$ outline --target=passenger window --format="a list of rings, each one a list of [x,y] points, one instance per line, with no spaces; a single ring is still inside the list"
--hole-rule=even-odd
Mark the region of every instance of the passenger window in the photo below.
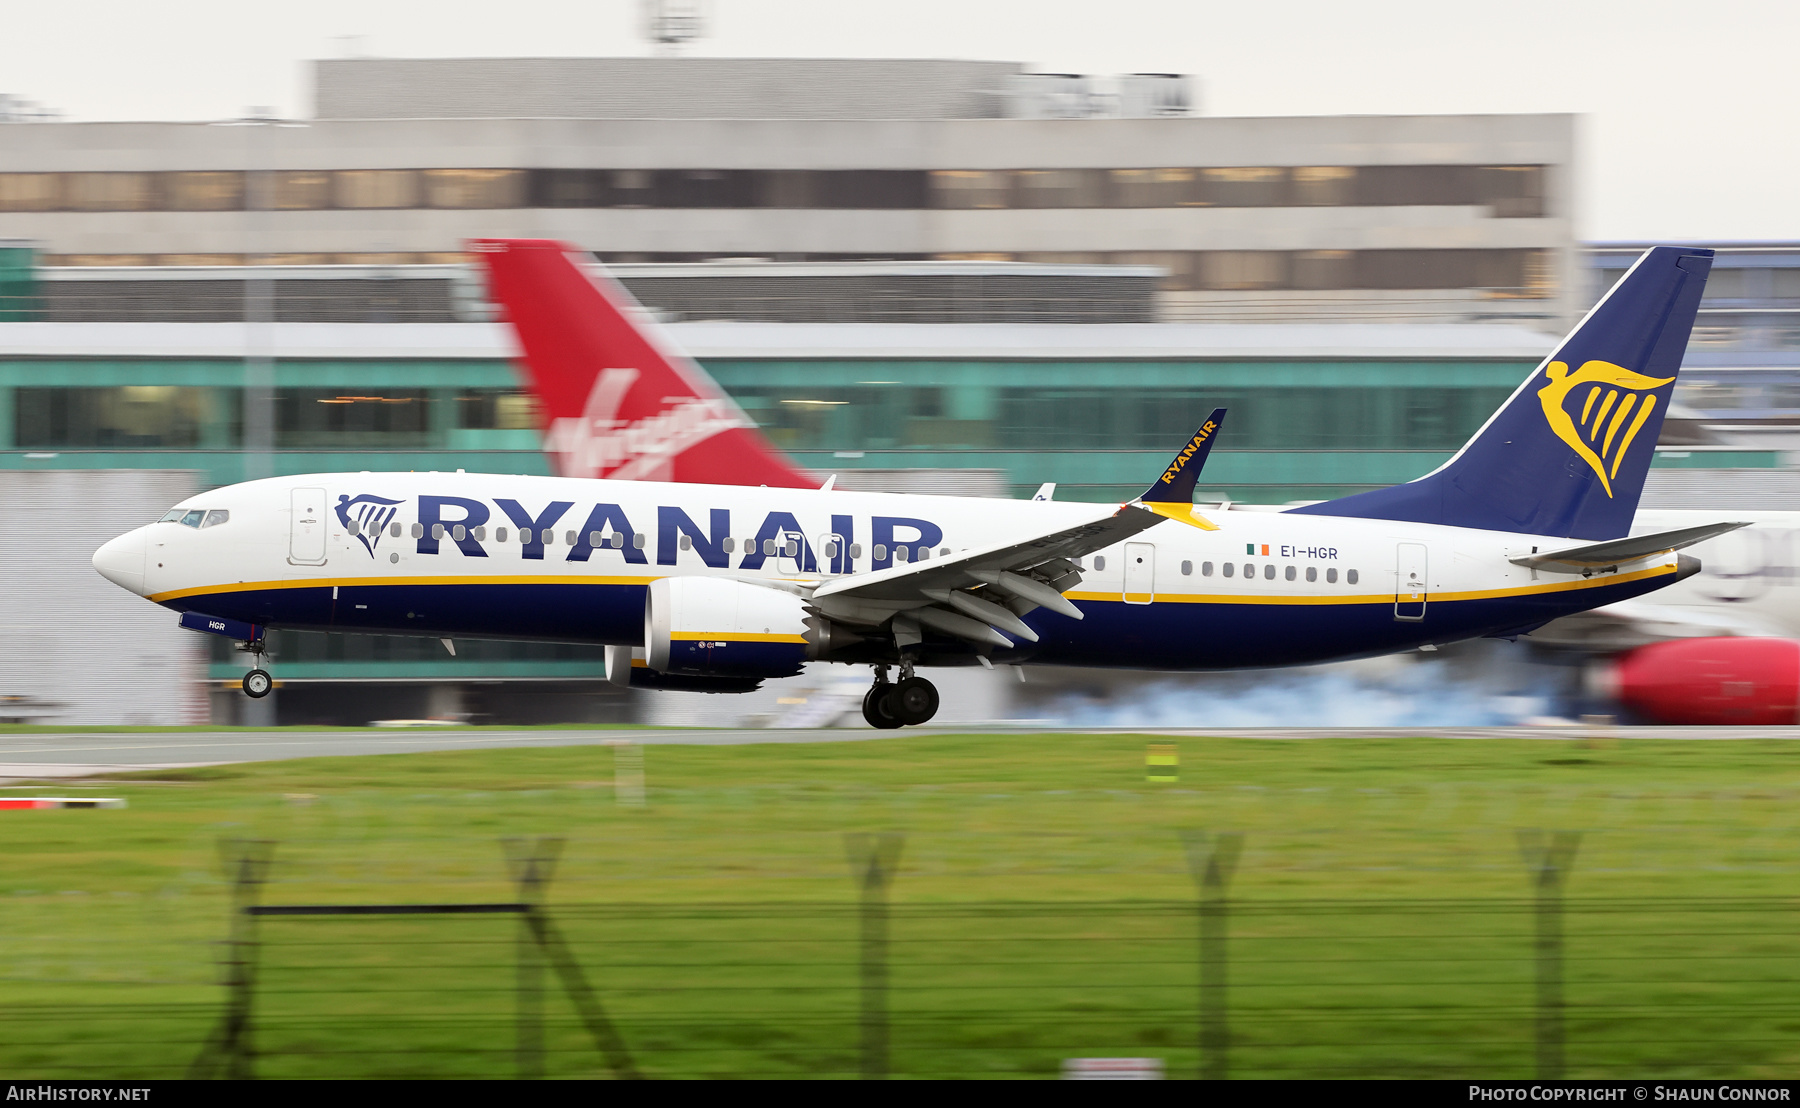
[[[799,543],[792,539],[788,539],[785,544],[784,551],[784,556],[790,558],[798,557],[799,553]]]
[[[485,541],[487,536],[486,530],[485,526],[478,526],[473,529],[472,534],[476,541]]]
[[[634,549],[643,550],[647,544],[647,533],[639,532],[633,534],[632,543]]]
[[[416,539],[423,537],[424,531],[422,523],[415,522],[411,527],[411,536]]]
[[[849,555],[852,560],[861,558],[863,552],[860,544],[852,543],[849,548]]]
[[[397,538],[402,536],[402,524],[396,521],[391,524],[390,532],[391,536]]]
[[[1310,583],[1316,582],[1318,576],[1316,567],[1308,567],[1306,568],[1305,580]]]
[[[433,524],[431,530],[431,535],[433,539],[440,540],[445,536],[445,527],[440,523],[438,524]]]
[[[201,525],[203,529],[221,525],[229,522],[230,514],[228,510],[213,510],[208,512]]]
[[[357,520],[350,520],[346,528],[348,534],[354,537],[360,533],[360,528]]]
[[[506,543],[508,536],[508,529],[503,526],[495,528],[495,541],[501,543]]]
[[[722,545],[724,553],[729,554],[734,552],[736,543],[734,538],[728,536],[723,539]]]
[[[678,539],[679,549],[683,551],[691,550],[692,546],[692,541],[691,536],[685,533],[680,533]]]
[[[195,528],[200,526],[205,514],[204,510],[192,510],[183,514],[180,521],[183,525]]]
[[[1326,579],[1327,583],[1336,583],[1338,578],[1338,572],[1336,568],[1327,568]]]
[[[598,548],[603,545],[604,537],[600,531],[593,531],[588,534],[587,542],[590,547]]]
[[[1106,561],[1104,556],[1096,555],[1094,559],[1094,568],[1096,572],[1102,572],[1105,568]]]
[[[762,549],[762,553],[766,556],[773,556],[776,551],[776,544],[773,538],[763,540]]]
[[[1191,561],[1185,560],[1181,564],[1180,571],[1182,576],[1192,576],[1193,566]]]
[[[1297,572],[1296,566],[1290,565],[1285,568],[1284,575],[1286,581],[1295,581]]]
[[[904,563],[909,562],[910,548],[905,546],[897,546],[894,551],[894,561],[898,563]]]
[[[549,546],[553,546],[555,540],[554,531],[549,528],[544,528],[541,533],[541,541],[543,545]]]
[[[1213,563],[1209,562],[1202,562],[1201,571],[1201,575],[1207,577],[1213,576]]]
[[[887,559],[887,547],[883,544],[876,544],[873,548],[873,559],[878,561]]]
[[[917,560],[928,560],[930,553],[930,549],[922,547],[919,550],[917,554]]]
[[[1233,577],[1235,573],[1235,564],[1227,562],[1222,565],[1222,575],[1227,578]]]
[[[1071,559],[1073,565],[1079,570],[1085,569],[1084,559],[1080,557]]]
[[[1255,565],[1246,563],[1243,567],[1243,573],[1246,578],[1255,578]]]
[[[939,557],[945,557],[951,555],[951,549],[947,546],[939,549]]]
[[[1267,580],[1273,580],[1276,576],[1276,568],[1272,563],[1264,566],[1264,578]]]
[[[1350,569],[1346,571],[1346,580],[1348,584],[1354,585],[1358,583],[1359,575],[1357,569]]]
[[[577,541],[577,533],[572,530],[565,532],[565,545],[572,547],[576,545]]]
[[[466,530],[463,524],[458,524],[453,526],[452,533],[452,537],[454,541],[460,542],[464,540],[466,536]]]

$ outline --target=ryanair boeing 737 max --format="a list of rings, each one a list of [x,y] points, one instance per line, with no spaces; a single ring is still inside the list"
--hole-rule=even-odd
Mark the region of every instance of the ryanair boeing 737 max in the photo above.
[[[749,425],[728,399],[698,384],[653,430],[605,437],[632,371],[601,369],[584,415],[552,429],[555,450],[588,470],[674,477],[644,442],[706,441],[722,464],[741,459],[745,484],[443,473],[323,474],[249,482],[202,493],[100,548],[93,565],[112,582],[179,613],[184,626],[231,637],[260,658],[265,628],[607,644],[610,680],[647,687],[742,692],[818,659],[872,665],[876,677],[863,711],[878,728],[923,723],[937,710],[937,692],[916,667],[1028,663],[1177,670],[1278,666],[1388,653],[1481,636],[1521,633],[1558,617],[1653,592],[1698,570],[1680,549],[1740,525],[1721,523],[1627,538],[1712,258],[1707,249],[1650,249],[1449,463],[1414,482],[1281,513],[1204,512],[1191,503],[1196,479],[1225,417],[1215,411],[1139,498],[1118,506],[869,493],[788,487],[782,460],[735,431]],[[575,267],[560,244],[492,239],[478,244],[500,289],[531,267]],[[259,663],[243,682],[249,696],[266,695],[271,678]],[[506,305],[523,332],[529,305]]]

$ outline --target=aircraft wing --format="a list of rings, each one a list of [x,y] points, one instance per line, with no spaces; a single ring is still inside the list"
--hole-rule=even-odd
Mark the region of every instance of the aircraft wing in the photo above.
[[[854,625],[874,626],[895,618],[896,635],[917,641],[917,626],[927,626],[967,641],[997,646],[1013,646],[995,627],[1035,642],[1037,636],[1017,617],[1041,605],[1077,620],[1082,614],[1060,594],[1080,583],[1080,571],[1069,561],[1117,543],[1163,522],[1163,516],[1135,503],[1101,511],[1088,520],[1020,540],[964,551],[958,554],[830,581],[813,590],[810,603],[822,616]]]
[[[1515,556],[1509,559],[1514,564],[1551,572],[1574,573],[1589,573],[1636,560],[1673,552],[1751,524],[1746,521],[1717,523],[1646,535],[1634,536],[1539,554]]]

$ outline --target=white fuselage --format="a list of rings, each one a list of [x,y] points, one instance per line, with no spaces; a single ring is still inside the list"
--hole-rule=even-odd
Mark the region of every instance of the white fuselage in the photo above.
[[[230,512],[227,522],[199,529],[176,521],[149,525],[106,544],[94,562],[110,579],[164,606],[280,628],[640,644],[644,590],[655,578],[698,574],[807,585],[1026,537],[1094,517],[1092,504],[456,473],[323,474],[249,482],[199,494],[179,507]],[[1373,654],[1509,631],[1653,590],[1676,579],[1676,555],[1648,558],[1590,578],[1518,567],[1508,557],[1580,545],[1578,540],[1344,517],[1199,510],[1216,531],[1170,520],[1081,560],[1082,581],[1066,594],[1088,617],[1080,622],[1039,609],[1027,618],[1044,640],[1020,645],[1014,660],[1170,669],[1281,665]]]

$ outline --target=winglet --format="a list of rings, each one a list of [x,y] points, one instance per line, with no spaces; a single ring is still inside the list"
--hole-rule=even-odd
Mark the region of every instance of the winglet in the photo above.
[[[1145,504],[1175,504],[1189,507],[1193,502],[1193,495],[1197,479],[1211,450],[1214,440],[1226,414],[1226,408],[1215,409],[1174,458],[1164,472],[1139,498]]]

